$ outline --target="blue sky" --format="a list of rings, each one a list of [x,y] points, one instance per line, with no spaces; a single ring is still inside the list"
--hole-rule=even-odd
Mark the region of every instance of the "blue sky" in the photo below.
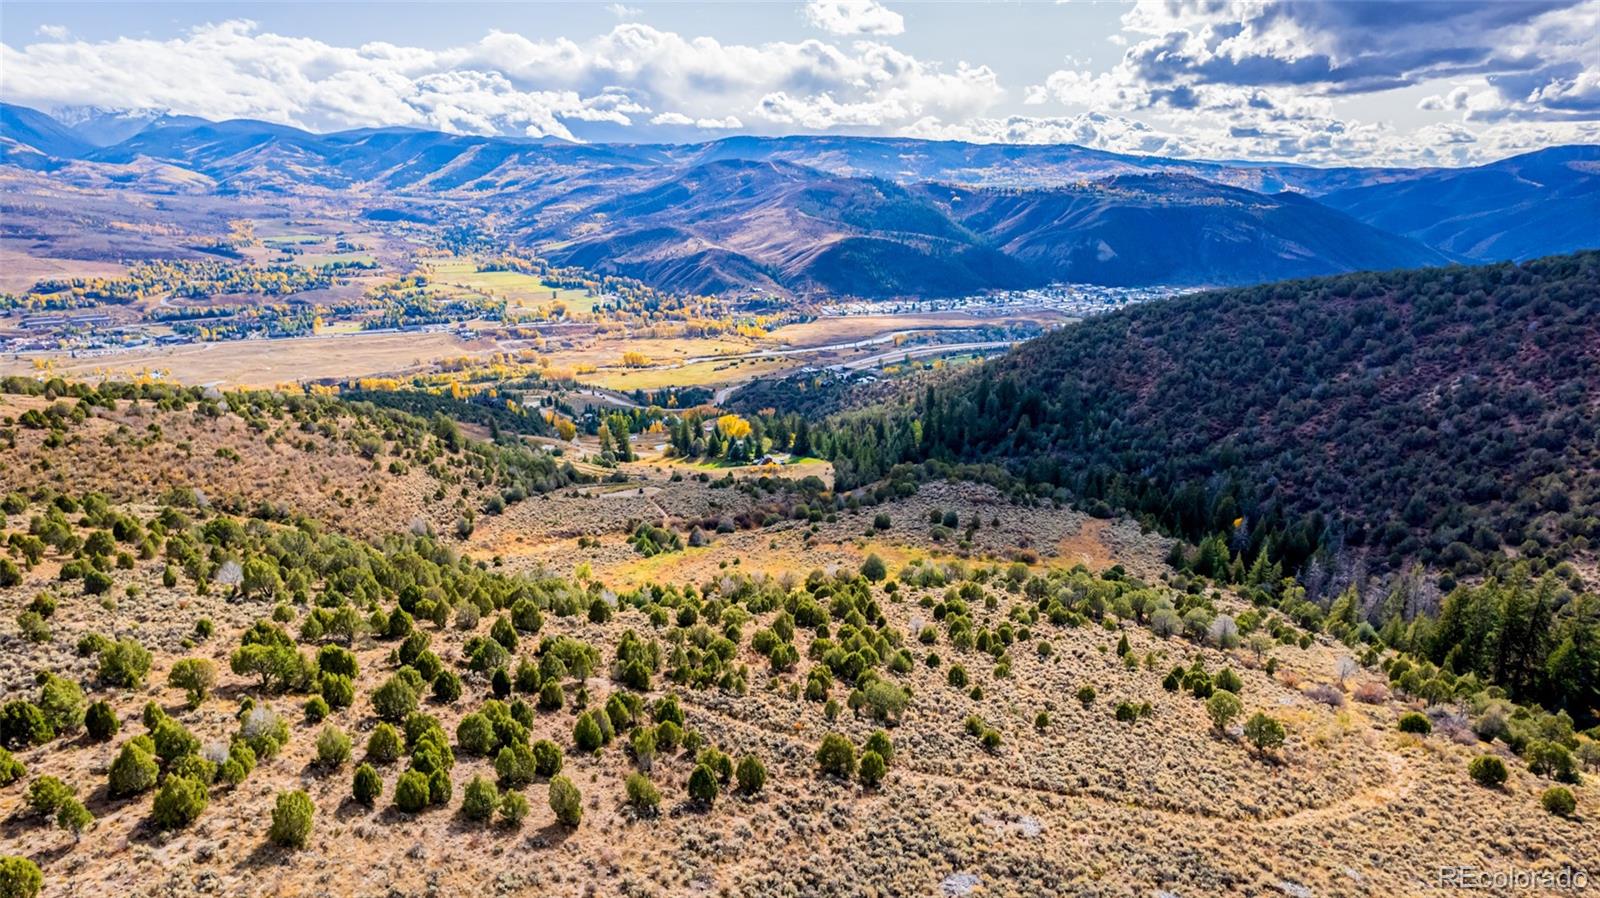
[[[251,117],[319,130],[390,125],[587,140],[701,140],[732,134],[855,133],[1006,142],[1071,142],[1126,152],[1334,164],[1464,164],[1558,143],[1600,142],[1600,0],[1437,0],[1100,3],[903,3],[856,0],[744,3],[634,3],[6,3],[0,13],[0,98],[70,115],[82,107],[164,110],[213,118]]]

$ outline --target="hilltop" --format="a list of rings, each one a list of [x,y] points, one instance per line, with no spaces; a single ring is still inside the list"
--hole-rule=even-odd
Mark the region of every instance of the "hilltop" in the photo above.
[[[1511,712],[1473,677],[1346,645],[1311,621],[1268,606],[1254,590],[1167,566],[1172,540],[1044,501],[1019,502],[988,485],[894,479],[859,489],[831,489],[823,478],[649,453],[598,478],[604,457],[531,453],[520,437],[479,442],[469,427],[324,395],[17,380],[0,399],[8,450],[0,475],[5,540],[0,854],[25,856],[42,868],[44,895],[326,892],[398,896],[450,893],[854,895],[863,890],[1032,895],[1069,886],[1088,894],[1417,891],[1442,863],[1541,869],[1595,863],[1591,824],[1539,808],[1561,770],[1528,771],[1513,752],[1554,737],[1592,764],[1594,743],[1563,717],[1525,709],[1481,740],[1466,724]],[[1484,789],[1466,771],[1479,754],[1505,759],[1507,783]],[[1585,810],[1593,788],[1571,785]]]

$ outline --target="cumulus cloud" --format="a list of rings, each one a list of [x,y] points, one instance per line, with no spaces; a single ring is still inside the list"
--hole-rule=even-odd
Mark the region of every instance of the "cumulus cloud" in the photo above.
[[[1333,161],[1378,158],[1432,161],[1432,153],[1460,151],[1462,129],[1447,132],[1420,128],[1402,135],[1390,124],[1352,118],[1340,100],[1418,85],[1444,85],[1416,104],[1423,111],[1461,113],[1463,122],[1480,125],[1529,120],[1571,123],[1565,132],[1575,137],[1592,131],[1577,124],[1600,120],[1600,0],[1358,0],[1354,2],[1165,0],[1137,3],[1122,16],[1124,55],[1110,70],[1094,72],[1077,65],[1055,71],[1023,92],[1025,104],[1047,108],[1052,104],[1135,115],[1156,125],[1184,126],[1191,146],[1214,146],[1226,155]]]
[[[1243,85],[1314,85],[1323,90],[1357,92],[1387,89],[1439,77],[1490,71],[1519,71],[1538,67],[1541,56],[1520,40],[1554,19],[1562,19],[1577,0],[1360,0],[1332,3],[1303,0],[1239,3],[1181,0],[1174,2],[1137,4],[1123,19],[1124,30],[1146,36],[1128,50],[1123,63],[1145,80],[1157,84],[1190,77],[1213,83]]]
[[[244,19],[206,24],[167,38],[133,37],[91,42],[49,25],[23,46],[0,43],[0,97],[57,111],[76,106],[162,110],[216,119],[255,118],[318,131],[400,124],[459,133],[682,140],[693,129],[764,134],[837,131],[1017,143],[1072,143],[1122,152],[1326,163],[1434,163],[1478,160],[1556,143],[1594,141],[1600,132],[1600,0],[1350,2],[1166,0],[1129,7],[1112,41],[1125,49],[1109,68],[1065,56],[1057,71],[1008,92],[996,68],[954,60],[932,60],[902,50],[880,37],[904,32],[903,17],[873,0],[813,0],[802,9],[806,20],[836,37],[741,43],[683,34],[631,20],[638,11],[618,3],[606,8],[623,20],[592,37],[534,36],[499,30],[450,46],[419,47],[376,41],[352,46],[267,31]],[[1405,86],[1414,121],[1373,120],[1363,97]],[[1006,47],[994,66],[1009,65]]]
[[[1004,96],[995,73],[986,67],[957,65],[952,71],[868,39],[844,48],[817,39],[743,46],[625,22],[590,40],[541,39],[495,30],[474,43],[431,50],[377,42],[351,47],[262,31],[252,22],[239,20],[200,26],[170,40],[125,38],[113,41],[49,40],[17,48],[0,44],[3,95],[10,101],[45,107],[87,105],[161,109],[213,118],[255,118],[318,130],[387,125],[429,127],[457,133],[545,135],[573,139],[577,121],[640,126],[659,114],[704,128],[790,127],[818,130],[854,126],[890,130],[929,115],[957,118],[981,113]]]
[[[813,26],[833,34],[844,35],[897,35],[904,32],[904,19],[900,14],[888,9],[875,0],[809,0],[804,10],[807,21]]]

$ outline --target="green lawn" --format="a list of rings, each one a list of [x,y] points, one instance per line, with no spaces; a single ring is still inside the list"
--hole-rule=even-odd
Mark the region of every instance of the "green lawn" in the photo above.
[[[434,281],[477,291],[488,291],[507,300],[511,309],[535,309],[554,301],[562,301],[572,313],[588,313],[593,311],[595,299],[582,290],[551,287],[535,276],[509,271],[482,272],[477,270],[477,261],[470,259],[451,259],[429,263]]]

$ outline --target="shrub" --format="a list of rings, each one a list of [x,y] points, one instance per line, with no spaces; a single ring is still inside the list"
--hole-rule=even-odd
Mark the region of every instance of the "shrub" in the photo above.
[[[884,758],[876,751],[868,750],[862,753],[859,766],[861,783],[869,788],[875,788],[880,784],[887,770],[887,764]]]
[[[468,819],[483,822],[489,822],[500,803],[500,793],[494,784],[481,776],[474,776],[465,788],[461,811]]]
[[[357,802],[370,807],[382,794],[382,779],[370,764],[364,763],[357,767],[353,778],[352,795]]]
[[[386,680],[372,695],[372,702],[375,712],[380,719],[393,722],[401,722],[418,707],[418,697],[411,685],[402,677],[395,675]]]
[[[343,708],[351,706],[354,701],[354,684],[349,676],[335,673],[322,673],[317,681],[321,698],[329,708]]]
[[[548,710],[558,710],[564,705],[564,693],[559,679],[551,678],[544,681],[539,690],[538,704],[541,709]]]
[[[452,671],[446,670],[438,673],[432,681],[432,693],[435,700],[449,705],[459,700],[463,691],[461,677]]]
[[[1270,748],[1281,746],[1285,740],[1286,734],[1282,724],[1259,710],[1244,725],[1244,736],[1261,754]]]
[[[1426,716],[1417,712],[1410,712],[1403,715],[1399,720],[1398,727],[1401,732],[1426,735],[1432,732],[1432,724]]]
[[[1226,690],[1233,693],[1237,696],[1242,693],[1243,683],[1239,675],[1230,668],[1225,667],[1213,677],[1212,684],[1216,689]]]
[[[1227,727],[1242,711],[1242,704],[1233,692],[1226,690],[1218,690],[1206,701],[1206,710],[1218,734],[1225,734]]]
[[[114,584],[113,579],[107,574],[95,568],[89,568],[83,575],[84,595],[102,595],[109,591]]]
[[[320,695],[316,695],[308,699],[304,707],[304,714],[307,721],[311,723],[318,723],[325,719],[330,712],[329,703]]]
[[[629,774],[625,782],[625,791],[628,802],[640,816],[652,816],[657,813],[661,797],[659,791],[649,778],[638,771]]]
[[[134,688],[140,685],[150,669],[152,659],[150,653],[133,638],[125,638],[115,643],[108,644],[100,651],[98,661],[98,677],[111,685],[127,688]]]
[[[1318,683],[1306,689],[1305,693],[1308,698],[1333,708],[1343,707],[1344,699],[1344,694],[1336,687],[1330,684]]]
[[[509,788],[521,787],[532,782],[536,774],[534,754],[527,745],[522,743],[515,743],[501,749],[495,758],[494,767],[501,784]]]
[[[1077,690],[1077,698],[1085,709],[1091,707],[1096,697],[1096,691],[1092,685],[1084,685]]]
[[[498,809],[500,823],[505,826],[513,828],[520,827],[530,812],[530,805],[526,797],[516,791],[508,791],[501,796]]]
[[[488,755],[497,748],[498,743],[493,724],[482,712],[474,712],[463,717],[457,727],[456,738],[461,751],[476,755]]]
[[[404,747],[403,740],[395,727],[387,722],[377,724],[369,738],[366,748],[366,761],[379,764],[389,764],[399,759]]]
[[[0,786],[9,785],[26,775],[26,768],[24,764],[16,759],[9,751],[0,746]]]
[[[862,692],[862,701],[869,714],[874,720],[886,722],[897,720],[909,705],[911,697],[904,688],[886,680],[878,679],[868,684]]]
[[[154,744],[156,756],[166,763],[171,764],[181,758],[197,753],[200,747],[198,739],[178,721],[164,716],[156,725],[150,734]]]
[[[326,767],[337,768],[350,759],[352,745],[350,737],[337,725],[329,724],[322,729],[316,741],[317,763]]]
[[[46,775],[35,779],[29,786],[26,799],[30,811],[37,816],[48,818],[54,815],[64,802],[74,797],[74,790],[57,777]]]
[[[201,658],[186,658],[175,662],[169,674],[168,682],[169,686],[185,690],[189,707],[194,708],[203,702],[216,682],[217,672],[215,663],[209,659]]]
[[[1554,786],[1544,791],[1540,799],[1542,807],[1550,814],[1561,817],[1570,817],[1576,810],[1576,800],[1572,792],[1564,786]]]
[[[69,797],[61,803],[56,815],[56,825],[73,833],[75,839],[92,824],[95,818],[82,802],[75,797]]]
[[[316,657],[318,670],[324,675],[335,674],[355,679],[359,672],[359,666],[355,655],[347,649],[332,644],[322,646],[319,650]]]
[[[713,747],[708,747],[699,753],[697,764],[709,768],[716,776],[719,783],[727,783],[732,779],[734,771],[733,763],[727,754]]]
[[[428,775],[428,783],[429,803],[440,805],[448,804],[453,794],[453,787],[448,768],[441,766],[436,766]]]
[[[174,829],[183,827],[194,821],[207,806],[209,798],[205,785],[190,777],[169,775],[164,781],[154,800],[153,818],[157,825],[164,829]]]
[[[120,731],[120,722],[115,713],[108,702],[102,700],[90,705],[85,716],[85,726],[88,737],[97,742],[103,742],[108,741]]]
[[[42,710],[31,702],[23,700],[13,700],[0,709],[0,745],[13,750],[46,743],[54,738],[55,734]]]
[[[296,790],[279,793],[271,816],[272,820],[268,835],[273,843],[283,847],[301,849],[307,845],[313,824],[314,806],[306,791]]]
[[[761,760],[755,754],[745,754],[736,765],[735,776],[739,790],[748,795],[759,793],[764,787],[767,777],[767,772]]]
[[[533,771],[540,776],[554,776],[562,771],[562,748],[549,740],[540,740],[533,744]]]
[[[576,786],[564,776],[555,776],[550,779],[548,794],[548,802],[558,821],[570,827],[576,827],[581,821],[582,815],[581,796]]]
[[[114,797],[123,797],[139,794],[154,787],[160,772],[153,750],[145,747],[147,741],[131,740],[124,744],[109,770],[109,792]]]
[[[1505,782],[1508,776],[1507,767],[1501,759],[1492,755],[1482,755],[1473,759],[1468,766],[1469,775],[1479,785],[1490,788],[1497,788]]]
[[[1389,699],[1389,691],[1383,684],[1375,681],[1359,683],[1353,691],[1353,695],[1356,700],[1365,704],[1381,704]]]
[[[34,862],[26,858],[14,856],[0,856],[0,898],[36,898],[43,886],[42,872]]]
[[[677,750],[682,743],[683,735],[680,725],[670,720],[666,720],[658,724],[655,729],[655,739],[656,745],[661,752],[669,755]]]
[[[85,701],[83,691],[75,681],[47,672],[41,675],[37,700],[37,704],[47,723],[56,735],[75,732],[83,726],[85,715]]]
[[[244,741],[259,759],[271,759],[287,744],[289,737],[288,723],[271,706],[263,705],[250,705],[245,713],[239,729],[238,738]]]
[[[227,784],[235,786],[243,782],[256,765],[257,759],[253,750],[244,740],[235,740],[229,745],[227,755],[218,773],[220,779]]]
[[[590,712],[586,712],[579,715],[574,727],[573,739],[576,746],[581,752],[597,752],[603,744],[604,738],[600,728]]]
[[[418,813],[429,804],[430,793],[428,776],[417,770],[408,770],[400,775],[395,788],[395,804],[401,810],[408,813]]]
[[[869,554],[862,564],[860,571],[865,578],[874,583],[884,580],[887,576],[887,569],[883,560],[875,554]]]
[[[697,764],[690,776],[688,782],[688,794],[693,801],[705,806],[709,806],[713,804],[720,790],[716,774],[704,764]]]
[[[1576,768],[1571,754],[1565,746],[1553,741],[1538,740],[1528,744],[1523,753],[1528,762],[1528,769],[1536,774],[1566,781],[1576,781]]]
[[[846,779],[854,774],[857,762],[855,748],[848,738],[839,733],[828,733],[824,737],[816,753],[816,759],[821,769],[822,773]]]
[[[168,767],[167,772],[168,776],[176,775],[185,776],[196,780],[202,784],[208,786],[215,781],[217,774],[217,765],[211,761],[197,754],[186,754]]]
[[[880,729],[875,731],[869,735],[864,745],[864,750],[877,752],[886,764],[892,764],[895,752],[892,740],[886,732]]]

